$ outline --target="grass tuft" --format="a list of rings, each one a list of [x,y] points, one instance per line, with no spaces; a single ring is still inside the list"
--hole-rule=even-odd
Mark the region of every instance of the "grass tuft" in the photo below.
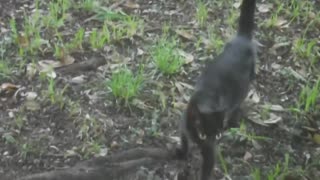
[[[151,54],[152,54],[153,59],[157,67],[162,73],[167,74],[173,74],[178,72],[183,64],[183,59],[176,51],[177,47],[177,43],[175,39],[169,39],[165,37],[162,37],[153,49]]]
[[[113,73],[111,79],[107,84],[108,88],[110,88],[112,92],[115,97],[120,99],[125,100],[126,104],[134,97],[138,95],[140,89],[141,89],[143,82],[143,76],[142,69],[140,69],[140,72],[136,75],[133,74],[131,70],[130,71],[127,67],[123,67],[125,68],[122,68],[118,71]]]
[[[199,22],[200,27],[204,27],[206,24],[206,22],[208,18],[208,10],[205,3],[201,0],[198,0],[197,2],[197,6],[196,17],[198,24]]]

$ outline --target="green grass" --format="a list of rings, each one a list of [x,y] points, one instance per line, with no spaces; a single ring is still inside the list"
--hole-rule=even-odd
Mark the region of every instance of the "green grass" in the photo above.
[[[56,82],[54,78],[47,75],[51,73],[51,71],[47,71],[49,72],[41,72],[40,77],[40,78],[42,81],[42,82],[47,84],[47,89],[43,90],[42,92],[44,97],[47,98],[51,105],[56,105],[61,109],[63,109],[68,102],[67,99],[64,94],[67,89],[69,86],[70,85],[65,85],[63,89],[60,89],[56,87]]]
[[[170,75],[179,72],[180,69],[183,64],[183,58],[178,54],[177,53],[177,41],[174,39],[168,39],[167,37],[164,37],[160,38],[155,46],[152,50],[151,54],[156,66],[162,73]]]
[[[67,47],[67,49],[71,50],[69,51],[78,50],[82,50],[83,48],[84,35],[85,31],[84,28],[79,28],[77,32],[76,31],[74,38],[66,45]]]
[[[48,43],[48,42],[42,39],[40,33],[42,27],[41,16],[38,7],[40,2],[36,1],[36,7],[35,11],[31,16],[25,15],[22,31],[18,31],[16,25],[16,21],[13,19],[10,20],[10,22],[11,36],[13,40],[17,45],[19,49],[19,53],[18,53],[20,57],[24,57],[27,53],[33,55],[37,54],[40,49],[41,52],[41,46]]]
[[[294,177],[298,177],[302,178],[302,177],[305,173],[306,172],[299,167],[291,168],[289,166],[290,161],[290,157],[288,153],[286,153],[283,162],[278,161],[274,166],[269,168],[265,173],[258,168],[254,168],[253,172],[251,173],[251,177],[255,180],[257,180],[266,179],[262,177],[266,177],[267,180],[283,180],[287,179],[291,175]]]
[[[197,21],[200,26],[200,27],[204,27],[206,24],[208,17],[208,10],[205,3],[201,0],[197,0],[197,4],[196,19]]]
[[[232,128],[227,131],[233,136],[239,138],[240,141],[247,141],[252,142],[258,140],[270,140],[270,138],[262,136],[258,136],[253,133],[248,132],[246,124],[242,121],[239,128]]]
[[[301,108],[306,112],[312,111],[316,110],[320,108],[319,104],[320,100],[320,92],[319,94],[320,88],[320,78],[318,78],[318,80],[314,83],[315,84],[310,86],[308,85],[303,88],[300,93],[298,103],[298,109],[302,109]]]
[[[81,0],[80,3],[79,8],[83,9],[84,10],[89,12],[93,12],[99,5],[99,1],[95,0]]]
[[[308,41],[306,39],[302,38],[299,38],[294,41],[293,50],[296,55],[296,59],[308,59],[308,60],[312,66],[313,65],[318,61],[319,61],[319,53],[320,49],[317,45],[317,41],[316,40],[312,40]]]
[[[49,5],[49,14],[43,18],[43,22],[46,27],[49,28],[53,28],[54,30],[58,30],[56,29],[65,25],[65,21],[67,17],[67,11],[71,6],[71,1],[62,0],[58,0],[55,2],[50,2]]]
[[[222,153],[221,152],[219,148],[218,153],[218,155],[221,165],[223,169],[225,177],[226,175],[227,177],[229,173],[228,172],[227,164],[224,158],[223,157]]]
[[[284,6],[281,2],[281,4],[279,4],[279,7],[278,5],[276,11],[275,11],[271,14],[271,18],[266,21],[265,26],[268,27],[277,27],[278,21],[279,21],[279,17],[284,8]]]
[[[224,36],[236,28],[239,11],[235,8],[225,9],[216,5],[225,3],[229,7],[235,2],[209,2],[202,0],[196,0],[196,12],[190,20],[180,27],[173,21],[158,28],[163,29],[162,37],[158,39],[153,39],[159,32],[143,33],[145,25],[152,28],[153,22],[149,22],[149,18],[141,18],[115,10],[109,8],[111,1],[89,0],[79,0],[76,8],[70,3],[75,1],[57,0],[41,4],[38,0],[32,13],[26,12],[22,22],[12,19],[10,22],[11,38],[14,43],[10,42],[10,47],[4,46],[0,48],[0,82],[8,81],[13,74],[22,75],[15,69],[15,63],[24,63],[22,67],[31,62],[36,66],[39,60],[50,59],[60,59],[67,53],[75,58],[77,62],[81,62],[85,59],[90,59],[91,53],[109,56],[104,50],[114,53],[123,53],[117,63],[122,63],[122,57],[130,59],[129,64],[149,60],[146,73],[154,74],[155,69],[165,75],[172,75],[184,71],[197,72],[200,64],[194,61],[182,68],[184,58],[178,54],[178,48],[188,52],[201,60],[206,59],[208,54],[203,54],[203,43],[207,49],[217,54],[221,52],[225,43]],[[316,17],[310,18],[309,14],[312,9],[309,2],[293,0],[284,3],[276,0],[275,9],[265,13],[257,13],[257,23],[262,20],[264,29],[258,33],[259,39],[265,39],[267,44],[294,40],[291,55],[285,54],[283,58],[294,59],[297,66],[290,66],[294,68],[307,69],[308,78],[312,79],[317,76],[320,51],[314,35],[318,32],[315,28],[320,23],[318,11]],[[146,80],[143,70],[136,72],[126,67],[113,71],[109,80],[103,84],[117,100],[135,105],[136,100],[147,106],[154,109],[151,120],[149,112],[145,112],[147,122],[145,127],[133,127],[130,131],[136,130],[136,138],[142,131],[156,137],[163,136],[161,117],[165,113],[176,112],[178,108],[169,108],[171,101],[178,103],[187,97],[175,98],[172,85],[167,83],[172,81],[172,77],[161,82],[158,89],[151,87],[145,91],[153,93],[146,99],[138,99]],[[50,110],[51,106],[59,106],[61,111],[67,110],[74,124],[77,128],[75,136],[80,142],[73,145],[76,150],[86,158],[99,154],[105,141],[106,122],[93,115],[88,118],[83,116],[87,106],[82,106],[83,98],[78,98],[79,103],[71,101],[65,91],[67,86],[61,90],[54,78],[48,78],[46,74],[44,79],[38,84],[33,84],[38,82],[35,76],[30,87],[30,91],[43,92],[37,100],[41,100],[41,104],[49,105],[45,109]],[[34,125],[28,123],[23,115],[15,113],[9,128],[5,127],[5,131],[14,130],[14,133],[5,132],[2,137],[4,143],[18,146],[17,150],[24,159],[39,152],[33,142],[20,142],[19,136],[25,135],[22,130]],[[301,91],[298,98],[294,99],[292,104],[303,116],[310,112],[319,112],[320,92],[320,78],[307,84]],[[262,170],[256,167],[252,170],[252,177],[256,180],[265,179],[274,180],[294,171],[299,172],[299,169],[290,169],[288,154],[281,163],[270,160]],[[268,138],[256,135],[242,122],[239,128],[230,129],[229,133],[239,141],[243,141],[251,147],[258,140],[267,140]],[[235,171],[226,157],[219,153],[221,168],[225,176],[232,175]],[[175,28],[187,30],[194,38],[188,38],[181,42],[174,38],[169,38]],[[288,72],[287,84],[291,82],[292,88],[286,88],[288,93],[296,89],[298,79]],[[217,15],[227,16],[221,23],[218,19],[216,27],[210,27],[208,21],[210,11],[213,21]],[[278,31],[267,28],[278,26],[280,18],[288,20],[288,28],[284,27]],[[270,107],[258,112],[262,120],[267,119],[270,115]],[[140,48],[142,53],[136,57],[131,48],[135,49]],[[194,20],[200,29],[194,28],[194,24],[187,23]],[[197,50],[192,49],[194,43],[199,43]],[[220,32],[220,24],[228,28]],[[128,39],[134,42],[134,46],[126,43]],[[12,79],[12,83],[21,84],[19,80]],[[301,38],[293,38],[297,33],[301,33]],[[144,52],[148,46],[152,46],[149,52]],[[84,18],[85,22],[78,22],[79,18]],[[147,80],[155,81],[151,75]],[[311,64],[312,68],[302,66]],[[83,13],[78,18],[78,12]],[[17,48],[10,48],[13,44]],[[107,4],[105,8],[100,5]],[[263,18],[269,15],[271,18]],[[302,26],[302,32],[298,31]],[[246,162],[249,166],[252,162]],[[116,143],[122,144],[121,140]],[[38,9],[44,7],[43,11]],[[151,41],[156,44],[149,44]],[[263,153],[263,149],[258,151]]]
[[[93,30],[90,35],[90,39],[89,41],[92,48],[94,50],[100,49],[104,47],[105,45],[106,44],[110,42],[111,35],[109,30],[107,26],[105,25],[104,25],[101,31],[100,31],[95,28]]]
[[[10,77],[11,72],[10,68],[8,64],[5,60],[0,60],[0,81],[4,81],[5,79],[9,79]]]
[[[137,75],[134,75],[133,72],[126,67],[123,67],[117,71],[112,73],[111,79],[107,83],[107,87],[111,89],[112,92],[115,97],[125,101],[126,105],[132,98],[137,96],[142,87],[144,78],[143,77],[143,69],[141,68]]]
[[[128,15],[127,15],[123,12],[116,12],[105,7],[100,7],[100,6],[94,10],[95,14],[91,19],[97,20],[102,22],[109,21],[121,21],[126,19]]]
[[[232,8],[229,10],[229,14],[228,14],[226,22],[227,22],[228,28],[232,28],[234,31],[237,27],[235,26],[237,26],[237,22],[239,14],[238,10],[234,8]]]
[[[218,54],[222,52],[224,45],[225,44],[223,40],[218,34],[218,33],[214,31],[216,28],[212,26],[208,28],[208,38],[210,43],[208,49],[210,50],[214,50],[215,53]]]
[[[136,35],[139,29],[140,29],[142,32],[144,28],[144,24],[143,21],[135,17],[129,16],[128,16],[124,22],[126,31],[126,35],[127,37],[131,37],[135,35],[135,33]]]

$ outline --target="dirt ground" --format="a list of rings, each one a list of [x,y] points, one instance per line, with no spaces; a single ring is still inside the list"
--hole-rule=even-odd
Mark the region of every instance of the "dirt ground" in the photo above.
[[[207,1],[208,15],[205,27],[200,27],[196,20],[197,2],[192,0],[153,0],[117,1],[101,1],[101,5],[140,18],[144,24],[143,30],[131,37],[107,44],[102,49],[94,51],[89,46],[87,42],[83,42],[83,50],[69,53],[75,60],[74,64],[101,58],[108,61],[94,70],[75,70],[57,73],[55,92],[66,91],[53,104],[46,95],[48,91],[48,82],[42,80],[40,76],[29,78],[27,74],[27,66],[30,62],[55,59],[53,50],[47,49],[35,55],[25,55],[22,59],[18,54],[18,46],[13,42],[5,43],[10,36],[10,19],[15,17],[18,30],[23,30],[24,12],[28,18],[34,11],[36,2],[29,0],[7,0],[0,3],[1,49],[5,49],[2,58],[7,61],[12,71],[9,78],[0,79],[0,84],[9,83],[19,86],[15,92],[9,93],[0,93],[0,177],[7,176],[17,177],[72,166],[81,161],[92,157],[109,155],[136,147],[167,147],[178,143],[178,125],[182,110],[192,92],[192,87],[205,61],[213,58],[217,53],[216,48],[208,48],[205,39],[209,39],[208,29],[213,29],[218,39],[225,42],[234,34],[239,13],[236,1]],[[259,179],[252,176],[260,170],[261,179],[275,178],[288,173],[287,179],[301,179],[316,180],[320,173],[320,108],[316,105],[313,111],[305,112],[302,107],[297,106],[301,89],[314,81],[319,76],[320,68],[319,52],[320,40],[320,1],[306,1],[310,6],[300,6],[300,14],[291,21],[293,12],[290,8],[293,2],[280,3],[276,0],[271,1],[258,1],[256,16],[257,25],[254,38],[259,42],[259,58],[257,64],[257,78],[252,88],[247,115],[240,127],[225,132],[219,142],[219,150],[216,171],[216,179]],[[170,27],[169,34],[177,38],[183,51],[192,57],[189,63],[184,65],[179,73],[171,76],[163,75],[154,68],[149,50],[161,34],[165,23]],[[105,80],[109,79],[115,66],[125,64],[135,71],[139,63],[145,64],[145,75],[147,79],[140,93],[129,107],[116,100],[110,91],[105,88]],[[87,12],[71,7],[68,11],[69,16],[65,25],[59,28],[65,42],[72,38],[79,26],[88,31],[95,27],[101,27],[102,23],[96,20],[88,20],[95,13]],[[149,179],[175,179],[179,169],[169,164],[163,165],[141,170]],[[315,61],[312,65],[308,58],[298,54],[294,47],[297,38],[302,38],[307,42],[313,40],[317,41],[314,47]],[[283,7],[273,25],[266,26],[281,3]],[[58,37],[48,36],[47,29],[40,32],[43,39],[54,42]],[[37,94],[36,101],[28,102],[26,95],[31,92]],[[235,14],[234,27],[230,27],[227,21],[232,14],[231,8]],[[48,1],[41,1],[39,9],[48,11]],[[76,77],[86,77],[79,83],[72,81]],[[200,161],[200,157],[195,148],[195,158]]]

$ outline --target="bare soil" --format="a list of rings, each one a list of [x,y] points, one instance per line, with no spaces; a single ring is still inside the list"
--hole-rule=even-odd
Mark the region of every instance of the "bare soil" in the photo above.
[[[186,103],[185,97],[191,94],[192,90],[186,88],[180,93],[174,82],[182,82],[193,85],[195,79],[204,63],[203,59],[210,59],[216,55],[216,51],[196,50],[197,40],[204,36],[206,30],[195,25],[196,1],[185,0],[169,1],[153,1],[137,0],[132,2],[138,4],[140,8],[132,9],[121,4],[116,8],[143,19],[145,26],[145,33],[106,46],[105,50],[93,51],[85,45],[83,52],[74,52],[70,55],[76,59],[74,64],[89,63],[98,59],[99,63],[92,65],[57,69],[58,76],[56,86],[57,91],[68,85],[63,95],[63,102],[74,102],[74,107],[67,103],[60,107],[56,104],[52,104],[43,94],[47,89],[48,83],[41,81],[39,77],[28,79],[24,71],[15,71],[8,82],[24,88],[16,95],[3,94],[0,100],[0,147],[0,177],[22,177],[26,175],[70,167],[84,160],[103,155],[111,156],[120,152],[139,147],[171,148],[177,144],[178,126],[182,109],[174,106],[174,102]],[[315,64],[315,68],[307,68],[310,64],[296,57],[292,49],[295,38],[301,36],[301,32],[305,30],[312,17],[302,17],[285,27],[263,27],[271,12],[264,13],[257,11],[257,20],[256,38],[263,46],[259,47],[259,58],[257,79],[253,88],[261,100],[249,107],[248,112],[265,113],[259,106],[265,104],[280,105],[286,109],[272,112],[282,121],[266,126],[261,125],[245,117],[246,131],[257,136],[269,137],[269,140],[255,140],[243,139],[226,133],[219,141],[219,149],[226,164],[227,172],[232,179],[249,179],[254,169],[259,168],[264,175],[274,169],[278,163],[284,163],[285,153],[290,156],[289,167],[295,174],[287,178],[317,180],[320,174],[320,147],[312,139],[312,133],[306,127],[314,128],[313,134],[319,131],[319,111],[301,115],[286,110],[296,105],[301,87],[307,83],[285,73],[279,73],[282,68],[290,68],[297,72],[306,72],[306,79],[311,79],[319,73],[320,61]],[[129,57],[128,65],[134,69],[136,64],[143,62],[148,63],[151,59],[148,53],[137,55],[138,49],[148,52],[148,48],[154,43],[152,39],[161,35],[162,26],[166,23],[170,24],[170,33],[177,36],[183,45],[182,49],[194,56],[194,61],[184,66],[181,73],[169,77],[156,73],[153,77],[151,68],[146,74],[150,78],[137,98],[142,104],[126,107],[115,100],[105,87],[105,79],[110,77],[111,67],[117,59],[124,60]],[[16,1],[10,0],[0,2],[0,27],[10,30],[9,23],[10,17],[15,17],[19,28],[23,19],[22,9],[29,13],[32,11],[34,2],[30,0]],[[152,179],[164,179],[173,180],[178,174],[188,176],[187,166],[182,162],[171,161],[141,170],[145,177]],[[229,15],[228,11],[234,3],[229,1],[219,8],[215,2],[210,2],[207,24],[214,27],[225,43],[229,37],[225,20]],[[93,15],[71,8],[70,12],[72,19],[61,31],[72,34],[80,26],[86,29],[102,25],[95,21],[83,21]],[[24,98],[21,94],[32,91],[38,94],[38,102],[41,108],[34,110],[29,110]],[[309,40],[320,38],[320,22],[316,21],[307,32],[305,38]],[[9,44],[6,55],[12,66],[20,61],[14,44]],[[174,30],[179,28],[189,32],[196,38],[196,41],[177,35]],[[162,107],[158,97],[152,90],[162,91],[166,96],[166,108]],[[199,167],[200,154],[194,149],[194,161],[190,161],[192,169]],[[222,179],[224,171],[221,161],[217,161],[216,178]],[[81,75],[87,76],[85,82],[80,84],[70,83],[70,79]],[[36,56],[38,60],[53,59],[53,52]],[[319,1],[310,1],[314,6],[314,14],[319,15]],[[282,46],[274,50],[274,46],[281,42],[288,42],[287,46]],[[24,122],[21,128],[17,127],[17,120]],[[13,137],[15,142],[9,143],[6,138]],[[111,2],[102,4],[107,7],[115,3]],[[5,36],[6,32],[1,32],[0,39]],[[287,15],[283,13],[282,18],[288,19]],[[32,62],[27,57],[26,62]],[[261,179],[268,179],[263,175]]]

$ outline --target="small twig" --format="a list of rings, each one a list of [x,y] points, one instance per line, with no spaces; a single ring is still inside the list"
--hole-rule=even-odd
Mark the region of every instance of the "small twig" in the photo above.
[[[65,66],[63,66],[55,69],[57,72],[62,73],[73,73],[81,71],[85,71],[96,70],[98,67],[103,65],[106,64],[107,60],[101,57],[95,57],[90,60],[79,63],[72,64]]]

